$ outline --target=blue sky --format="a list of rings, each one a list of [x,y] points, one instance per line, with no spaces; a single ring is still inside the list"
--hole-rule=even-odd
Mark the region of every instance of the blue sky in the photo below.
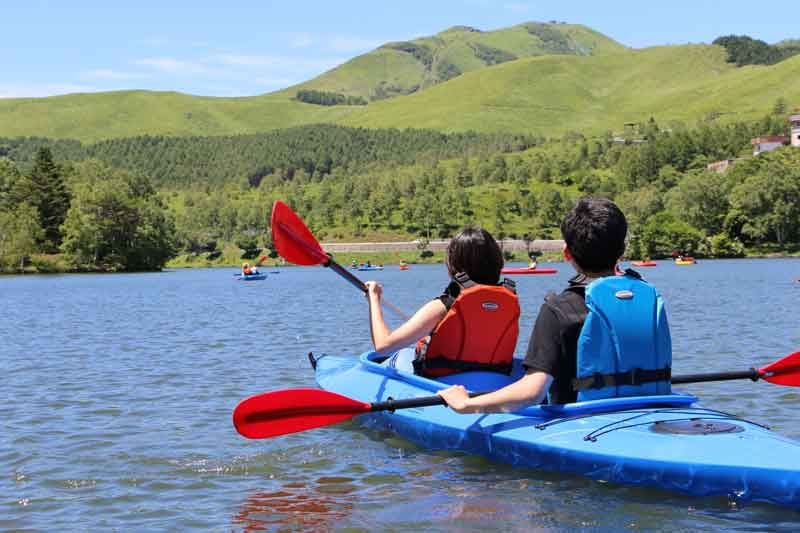
[[[771,43],[786,38],[800,38],[800,8],[797,0],[756,3],[740,0],[676,0],[657,2],[646,0],[580,1],[498,0],[246,1],[166,0],[104,1],[7,0],[0,10],[0,97],[45,96],[62,93],[127,89],[172,90],[202,95],[240,96],[266,93],[311,78],[344,61],[388,41],[431,35],[458,23],[489,30],[529,21],[557,20],[587,25],[635,49],[653,45],[709,42],[721,34],[747,34]]]

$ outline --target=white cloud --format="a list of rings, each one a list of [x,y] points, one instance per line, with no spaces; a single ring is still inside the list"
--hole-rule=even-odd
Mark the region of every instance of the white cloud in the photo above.
[[[0,85],[0,98],[34,98],[77,93],[97,92],[102,90],[95,87],[83,85],[67,83],[56,83],[46,84],[16,84]]]
[[[146,74],[127,72],[117,71],[110,69],[96,69],[84,72],[84,77],[96,79],[111,80],[129,80],[146,78]]]
[[[515,13],[520,13],[518,14],[526,13],[530,10],[531,6],[524,3],[514,2],[512,3],[508,3],[504,4],[504,8]]]
[[[212,74],[217,73],[202,61],[188,61],[180,60],[168,57],[153,57],[136,60],[134,64],[144,67],[151,68],[158,71],[170,74]]]

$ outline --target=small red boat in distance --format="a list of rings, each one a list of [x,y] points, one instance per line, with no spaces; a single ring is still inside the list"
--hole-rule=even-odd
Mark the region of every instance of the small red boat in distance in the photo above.
[[[632,266],[641,267],[656,267],[657,263],[654,261],[633,261],[631,262]]]
[[[556,274],[558,269],[550,268],[543,268],[537,267],[532,269],[527,267],[510,267],[501,269],[501,273],[507,275],[533,275]]]

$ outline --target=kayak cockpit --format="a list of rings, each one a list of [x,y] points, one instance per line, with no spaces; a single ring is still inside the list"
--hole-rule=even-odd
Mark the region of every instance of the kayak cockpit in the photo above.
[[[408,373],[380,364],[387,357],[375,352],[366,352],[360,356],[359,361],[363,370],[401,381],[420,389],[420,395],[424,392],[434,392],[455,384],[462,385],[470,391],[492,391],[503,387],[519,379],[524,373],[521,359],[515,358],[512,371],[510,375],[493,372],[475,371],[458,373],[435,379]],[[516,414],[541,418],[553,418],[570,417],[593,413],[651,407],[673,408],[688,407],[699,401],[697,397],[679,392],[665,395],[637,396],[586,401],[560,405],[541,405],[528,407],[517,412]]]

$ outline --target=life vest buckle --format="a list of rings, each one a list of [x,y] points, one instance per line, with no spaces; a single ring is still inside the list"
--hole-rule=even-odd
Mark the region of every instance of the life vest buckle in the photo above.
[[[602,389],[606,386],[606,382],[605,375],[599,372],[595,372],[593,375],[593,379],[590,388],[598,389]]]

